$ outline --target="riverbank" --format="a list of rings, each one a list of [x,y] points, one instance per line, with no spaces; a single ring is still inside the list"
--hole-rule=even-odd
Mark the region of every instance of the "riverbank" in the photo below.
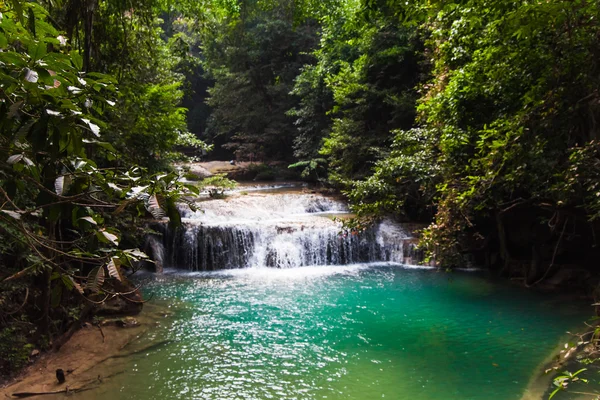
[[[42,354],[36,361],[3,387],[0,388],[0,398],[41,398],[45,395],[66,396],[73,393],[87,391],[99,387],[105,380],[123,372],[118,364],[118,360],[147,349],[137,348],[134,343],[171,314],[167,308],[153,304],[146,304],[142,313],[135,317],[129,317],[105,319],[96,326],[87,323],[72,336],[58,351]],[[58,369],[63,369],[66,378],[64,383],[59,383],[55,374]]]

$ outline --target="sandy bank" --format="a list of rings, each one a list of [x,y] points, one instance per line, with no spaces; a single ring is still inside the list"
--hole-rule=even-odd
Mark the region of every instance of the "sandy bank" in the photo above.
[[[147,304],[142,313],[134,318],[128,317],[118,320],[108,320],[106,325],[99,327],[88,324],[74,334],[70,340],[58,351],[44,354],[18,377],[0,390],[0,398],[29,398],[34,399],[51,398],[56,399],[65,398],[73,392],[87,391],[96,388],[113,375],[122,372],[112,364],[110,367],[103,365],[115,360],[121,359],[146,349],[135,348],[135,342],[140,338],[150,329],[158,324],[168,313],[164,308]],[[57,382],[56,373],[57,368],[65,371],[66,382],[61,384]]]

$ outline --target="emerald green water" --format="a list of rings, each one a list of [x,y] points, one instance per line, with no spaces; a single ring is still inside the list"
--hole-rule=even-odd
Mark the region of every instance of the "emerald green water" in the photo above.
[[[534,372],[556,347],[566,331],[585,320],[580,305],[566,304],[513,286],[494,284],[474,273],[448,273],[388,266],[329,266],[288,269],[246,269],[210,274],[174,274],[147,279],[145,291],[158,302],[167,302],[174,311],[174,316],[140,340],[147,343],[170,342],[126,360],[124,373],[109,380],[85,398],[125,399],[325,399],[508,400],[521,398]]]

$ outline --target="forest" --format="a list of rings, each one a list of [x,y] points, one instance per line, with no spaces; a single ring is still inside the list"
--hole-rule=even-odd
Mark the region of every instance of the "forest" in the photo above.
[[[6,376],[28,364],[32,348],[59,349],[83,320],[89,320],[109,302],[122,301],[129,307],[138,308],[143,301],[126,279],[148,257],[142,250],[149,222],[166,216],[173,227],[181,222],[178,205],[200,192],[173,165],[191,159],[254,161],[281,167],[290,176],[342,194],[356,216],[345,223],[344,230],[358,235],[382,217],[423,224],[419,245],[426,262],[445,269],[475,265],[527,286],[551,286],[579,290],[597,301],[600,218],[600,6],[591,0],[510,1],[506,0],[418,1],[374,0],[0,0],[0,373]]]

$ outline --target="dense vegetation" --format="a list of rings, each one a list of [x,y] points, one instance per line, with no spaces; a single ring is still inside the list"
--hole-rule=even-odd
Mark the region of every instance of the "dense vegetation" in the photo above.
[[[347,227],[358,231],[368,222],[384,216],[428,223],[421,242],[432,260],[446,268],[466,264],[484,265],[531,285],[543,282],[583,281],[594,284],[600,210],[599,95],[600,11],[597,2],[586,0],[553,0],[542,2],[487,0],[397,2],[392,0],[264,1],[238,0],[164,1],[72,0],[29,2],[13,0],[0,3],[0,196],[0,339],[1,368],[27,361],[28,349],[17,346],[4,347],[5,338],[46,347],[106,297],[122,297],[122,267],[132,268],[143,253],[127,248],[139,246],[143,231],[135,227],[137,218],[167,215],[177,223],[176,201],[192,188],[179,184],[169,165],[181,156],[174,150],[188,146],[207,149],[200,139],[214,145],[213,157],[285,162],[308,180],[335,187],[347,195],[358,217]]]
[[[111,301],[139,305],[139,296],[127,283],[124,272],[146,256],[137,247],[143,234],[141,225],[136,228],[137,218],[168,215],[174,224],[179,220],[175,203],[188,189],[182,186],[173,172],[152,173],[167,166],[174,146],[181,144],[203,144],[186,132],[184,110],[178,106],[183,93],[178,88],[184,78],[174,71],[179,60],[162,34],[153,8],[121,9],[118,2],[97,4],[74,1],[61,4],[62,8],[44,7],[34,2],[13,1],[10,5],[2,5],[0,17],[0,171],[0,236],[0,371],[5,377],[9,368],[18,368],[28,361],[33,346],[40,348],[59,347],[81,320],[85,319]]]
[[[347,227],[357,230],[373,219],[385,216],[428,223],[421,243],[438,265],[450,267],[467,264],[484,265],[531,285],[543,281],[588,280],[595,272],[597,216],[600,204],[597,134],[598,130],[598,4],[590,1],[551,1],[535,3],[522,1],[403,2],[358,0],[327,2],[325,9],[297,3],[303,13],[289,14],[289,4],[266,9],[262,3],[242,2],[235,9],[223,9],[221,23],[207,36],[206,67],[214,81],[206,100],[212,107],[205,139],[236,151],[239,158],[294,159],[291,167],[299,169],[304,177],[339,188],[347,195],[359,217]],[[301,41],[297,38],[316,36],[320,39]],[[266,29],[276,23],[280,30]],[[218,56],[211,43],[218,43]]]

